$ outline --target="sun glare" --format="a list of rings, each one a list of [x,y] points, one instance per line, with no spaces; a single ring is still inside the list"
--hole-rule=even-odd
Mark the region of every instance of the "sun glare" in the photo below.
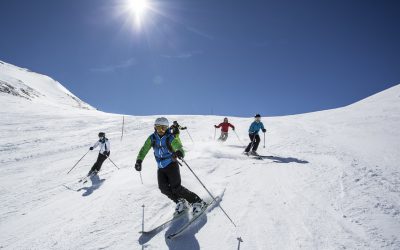
[[[139,22],[140,20],[144,14],[148,6],[148,2],[145,0],[129,0],[129,4],[128,6],[131,13],[135,15],[135,17]]]

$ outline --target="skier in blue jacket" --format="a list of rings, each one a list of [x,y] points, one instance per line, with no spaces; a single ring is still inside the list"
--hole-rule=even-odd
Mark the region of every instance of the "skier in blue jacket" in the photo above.
[[[257,149],[260,142],[260,137],[258,134],[261,128],[264,134],[266,131],[262,122],[261,121],[261,116],[260,114],[256,114],[255,117],[255,121],[250,125],[249,132],[249,136],[251,141],[245,150],[244,154],[245,153],[247,155],[251,154],[252,155],[258,156]]]

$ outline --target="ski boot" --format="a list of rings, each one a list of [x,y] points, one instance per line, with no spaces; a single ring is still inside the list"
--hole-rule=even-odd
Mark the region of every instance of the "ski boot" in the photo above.
[[[176,204],[175,213],[174,211],[174,216],[176,216],[184,212],[185,212],[185,211],[188,207],[187,208],[186,201],[183,199],[179,199],[177,203]]]
[[[253,156],[259,156],[259,154],[255,151],[253,150],[249,153]]]
[[[207,203],[201,200],[202,201],[197,202],[192,204],[192,215],[195,216],[201,213],[204,209],[206,207]]]

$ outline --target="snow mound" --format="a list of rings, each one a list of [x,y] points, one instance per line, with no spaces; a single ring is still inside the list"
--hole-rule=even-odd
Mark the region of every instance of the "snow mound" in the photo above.
[[[0,61],[0,96],[14,97],[10,100],[18,102],[22,98],[26,101],[33,103],[45,104],[45,105],[58,107],[60,106],[84,109],[92,109],[94,108],[84,102],[74,95],[58,82],[47,76],[32,72],[28,70]]]

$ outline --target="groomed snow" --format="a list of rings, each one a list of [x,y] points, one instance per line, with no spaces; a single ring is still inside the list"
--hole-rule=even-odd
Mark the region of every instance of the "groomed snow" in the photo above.
[[[145,230],[172,215],[174,206],[157,188],[155,161],[151,150],[144,161],[142,174],[144,185],[133,167],[138,151],[151,132],[156,116],[125,116],[125,133],[121,142],[122,115],[103,113],[82,102],[57,82],[45,76],[1,62],[0,67],[0,82],[16,87],[29,86],[36,95],[30,99],[0,91],[0,249],[141,249],[142,245],[147,249],[237,249],[239,235],[244,240],[239,249],[400,249],[400,176],[399,171],[400,153],[400,84],[352,105],[338,109],[284,117],[262,118],[267,130],[265,149],[260,143],[259,154],[270,156],[262,161],[248,158],[240,153],[245,149],[234,133],[230,132],[228,141],[223,144],[214,141],[214,125],[222,121],[223,117],[213,116],[167,116],[171,121],[176,120],[188,127],[194,143],[183,130],[181,138],[187,151],[186,160],[214,195],[222,196],[221,204],[239,227],[234,228],[218,207],[213,208],[198,224],[177,239],[170,241],[164,237],[178,228],[176,224],[151,237],[140,236],[143,203],[145,207]],[[97,152],[90,152],[68,176],[68,171],[96,140],[98,131],[105,131],[112,144],[111,158],[121,169],[117,170],[109,161],[105,162],[100,173],[101,185],[79,184],[78,179],[86,174],[97,157]],[[181,171],[184,186],[207,198],[206,192],[185,166]],[[242,142],[248,144],[247,130],[253,118],[230,117]]]

